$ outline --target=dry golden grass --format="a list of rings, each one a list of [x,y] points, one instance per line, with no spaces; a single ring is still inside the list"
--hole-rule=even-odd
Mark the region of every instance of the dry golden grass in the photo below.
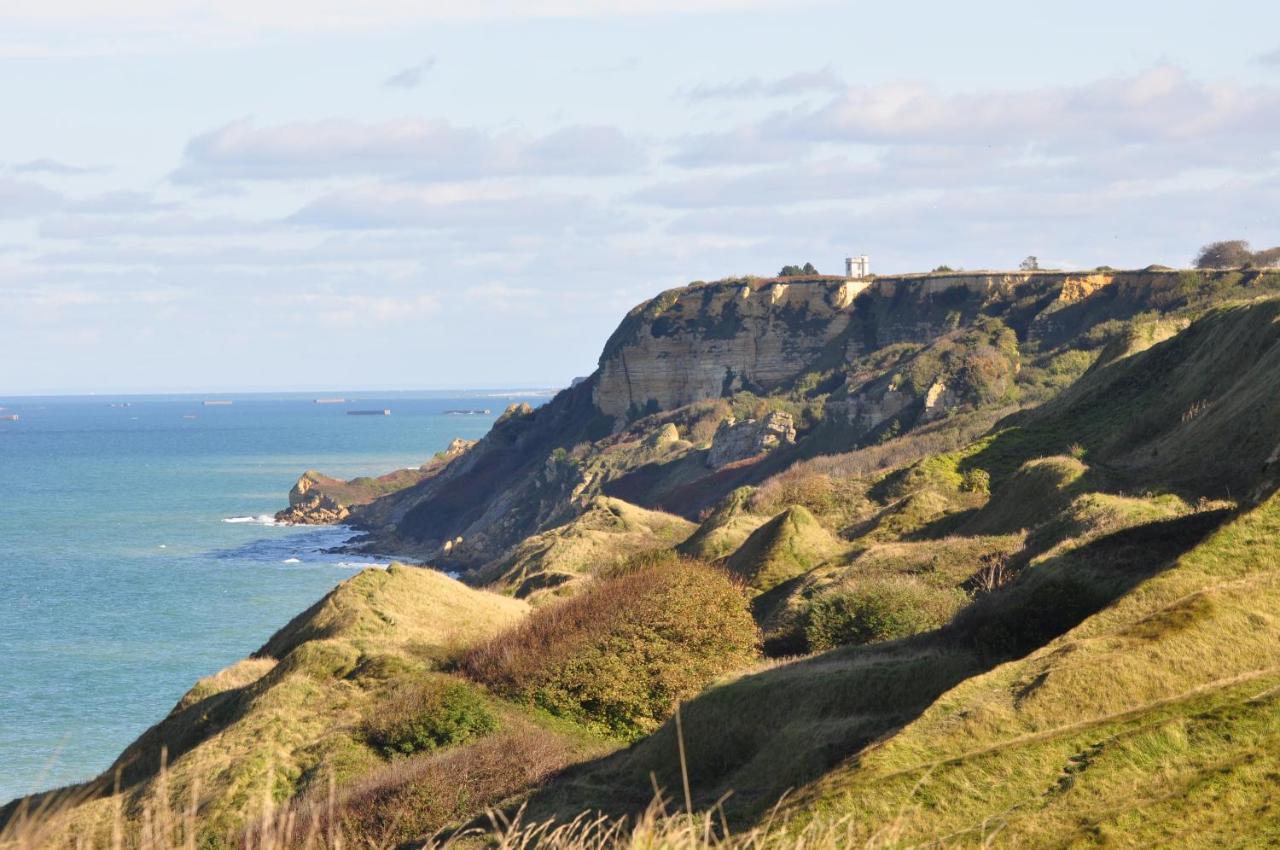
[[[618,499],[598,496],[582,514],[565,524],[527,538],[501,558],[481,568],[474,576],[475,583],[489,585],[496,591],[535,601],[544,601],[579,589],[583,581],[640,553],[674,546],[694,532],[693,524],[675,515],[641,508]]]
[[[441,835],[417,834],[407,842],[401,827],[406,821],[389,824],[386,833],[349,832],[336,793],[314,811],[281,810],[263,800],[262,816],[251,829],[227,837],[222,846],[248,850],[390,850],[408,843],[430,850],[445,850],[484,847],[493,850],[741,850],[844,850],[900,847],[901,824],[891,821],[869,838],[862,835],[855,817],[815,820],[794,829],[777,829],[772,822],[735,834],[719,810],[692,814],[673,812],[660,798],[639,817],[612,818],[587,812],[568,822],[550,821],[527,823],[518,815],[510,820],[497,811],[489,811],[487,825]],[[65,842],[49,843],[45,827],[59,818],[56,812],[41,813],[0,832],[0,850],[51,850],[56,847],[68,850],[198,850],[198,827],[196,805],[173,811],[149,811],[141,826],[129,827],[121,820],[112,821],[94,832]]]
[[[528,609],[527,603],[470,588],[435,571],[393,565],[389,570],[367,570],[346,581],[278,632],[257,654],[197,683],[169,714],[125,750],[111,770],[89,784],[30,803],[37,807],[56,798],[63,801],[62,827],[74,833],[82,824],[99,822],[117,805],[131,825],[164,808],[166,794],[201,788],[201,824],[213,834],[225,834],[242,824],[264,794],[283,801],[335,772],[340,782],[377,768],[381,759],[365,740],[363,727],[370,714],[377,711],[391,682],[420,677],[476,641],[520,620]],[[162,783],[159,772],[163,752],[169,759]],[[117,770],[122,791],[112,794]]]

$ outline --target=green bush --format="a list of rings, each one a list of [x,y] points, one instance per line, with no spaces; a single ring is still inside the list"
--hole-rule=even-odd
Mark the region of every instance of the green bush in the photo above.
[[[652,731],[670,714],[674,702],[695,696],[719,676],[749,664],[756,655],[758,633],[743,592],[725,572],[695,560],[651,554],[594,581],[577,596],[536,609],[526,621],[471,652],[461,663],[465,672],[497,692],[618,735],[633,737]]]
[[[970,492],[984,494],[990,494],[990,473],[983,469],[975,467],[964,472],[960,489],[964,492]]]
[[[931,588],[915,580],[886,578],[867,582],[822,596],[814,600],[806,612],[803,622],[804,635],[811,651],[823,651],[846,645],[857,645],[898,639],[935,628],[945,623],[964,601],[964,594],[959,590]]]
[[[377,715],[366,725],[366,737],[370,744],[388,757],[428,751],[466,741],[493,731],[497,728],[497,720],[484,699],[470,684],[444,676],[433,676],[426,679],[398,687],[378,708]]]

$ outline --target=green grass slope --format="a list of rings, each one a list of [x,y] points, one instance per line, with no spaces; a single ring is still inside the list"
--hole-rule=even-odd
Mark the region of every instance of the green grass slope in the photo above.
[[[480,569],[470,578],[475,583],[489,585],[492,589],[522,598],[537,598],[572,593],[587,578],[638,554],[659,549],[668,549],[688,537],[695,530],[692,523],[674,515],[643,509],[614,498],[596,497],[583,513],[563,525],[527,538],[502,557]]]
[[[742,544],[725,561],[726,568],[759,593],[767,591],[787,580],[808,572],[844,548],[838,540],[818,522],[808,510],[801,506],[791,506],[766,522],[750,534]]]
[[[1076,445],[1091,466],[1105,465],[1112,474],[1143,487],[1166,487],[1212,498],[1234,498],[1264,491],[1278,483],[1274,454],[1278,441],[1272,424],[1280,417],[1280,298],[1212,310],[1176,336],[1092,371],[1045,405],[1013,418],[961,466],[987,469],[994,485],[1010,476],[1022,463],[1039,456],[1064,453]]]
[[[690,536],[676,547],[680,553],[692,557],[714,560],[728,555],[741,546],[750,534],[766,521],[768,517],[751,512],[750,507],[753,491],[745,487],[733,491],[724,498]]]
[[[96,782],[61,793],[84,801],[72,822],[101,824],[114,801],[108,798],[118,774],[126,816],[137,817],[145,808],[166,808],[169,795],[200,787],[202,831],[217,838],[245,823],[264,797],[284,801],[333,776],[341,782],[377,768],[383,760],[366,736],[365,723],[384,707],[388,694],[404,684],[422,680],[454,654],[523,618],[529,608],[525,602],[473,589],[435,571],[392,565],[388,570],[368,569],[345,581],[274,635],[255,655],[197,683],[165,718],[139,737]]]
[[[857,765],[874,742],[891,739],[919,717],[933,711],[940,697],[1006,662],[1035,651],[1132,592],[1203,540],[1223,521],[1223,511],[1210,511],[1116,530],[1059,552],[1023,571],[1014,581],[979,596],[946,627],[902,640],[846,648],[769,667],[714,687],[683,708],[686,750],[696,803],[709,805],[729,793],[724,809],[739,827],[765,815],[780,796],[848,763],[847,776],[858,776]],[[669,724],[630,750],[573,771],[534,799],[534,811],[546,815],[563,815],[591,807],[619,813],[646,803],[651,773],[669,791],[681,787],[674,728]],[[839,801],[829,811],[854,812]],[[868,829],[884,825],[868,819]]]
[[[857,811],[867,833],[906,810],[907,840],[942,838],[948,843],[979,845],[989,836],[1006,846],[1268,846],[1280,833],[1280,808],[1273,793],[1280,770],[1280,618],[1280,497],[1274,497],[1228,522],[1159,573],[1027,657],[968,680],[943,696],[904,729],[804,791],[794,805],[803,818]]]

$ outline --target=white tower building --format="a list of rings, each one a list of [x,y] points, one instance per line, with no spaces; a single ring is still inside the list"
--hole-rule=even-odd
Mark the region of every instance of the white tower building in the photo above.
[[[847,278],[864,278],[870,276],[869,256],[865,255],[847,257],[845,260]]]

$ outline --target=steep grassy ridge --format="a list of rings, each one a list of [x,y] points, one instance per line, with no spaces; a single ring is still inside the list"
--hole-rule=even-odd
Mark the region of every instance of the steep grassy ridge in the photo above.
[[[1112,472],[1142,486],[1169,486],[1187,494],[1232,498],[1262,491],[1276,484],[1273,458],[1278,443],[1272,425],[1280,414],[1276,375],[1280,375],[1280,299],[1263,301],[1213,310],[1180,334],[1131,356],[1098,367],[1052,401],[1009,420],[965,465],[986,468],[994,479],[1009,476],[1020,464],[1036,456],[1064,452],[1073,444],[1081,447],[1089,464],[1105,463]],[[1210,447],[1230,447],[1229,451],[1215,451]]]
[[[104,796],[81,811],[80,824],[104,820],[113,801],[106,798],[119,775],[126,812],[136,814],[146,807],[166,806],[169,793],[184,793],[198,783],[202,800],[202,830],[211,837],[221,837],[244,822],[265,796],[282,801],[333,775],[341,782],[376,768],[382,760],[365,736],[363,724],[399,683],[418,681],[454,653],[520,619],[528,609],[524,602],[474,590],[437,572],[394,565],[386,570],[369,569],[346,581],[272,637],[254,656],[197,683],[169,714],[124,751],[110,770],[89,786],[62,792],[71,797]],[[169,767],[163,784],[156,781],[163,759]]]
[[[694,532],[693,524],[677,516],[643,509],[609,497],[597,497],[581,515],[564,524],[527,538],[501,558],[479,569],[471,580],[522,598],[537,598],[572,593],[579,583],[640,553],[661,549],[670,549]]]
[[[484,440],[427,481],[358,509],[378,545],[404,545],[517,597],[473,590],[438,574],[398,567],[353,578],[280,631],[257,655],[197,684],[172,713],[120,757],[126,822],[201,784],[201,826],[210,843],[247,820],[254,801],[272,797],[300,815],[320,809],[359,845],[405,844],[479,816],[490,805],[568,820],[589,809],[632,815],[649,804],[654,784],[682,798],[682,749],[695,807],[716,805],[733,828],[760,823],[789,789],[768,839],[781,848],[809,824],[843,848],[894,835],[904,844],[1262,846],[1276,836],[1280,673],[1280,506],[1276,460],[1280,437],[1280,298],[1222,306],[1223,301],[1276,290],[1280,276],[1253,272],[1093,274],[930,276],[852,291],[842,282],[720,282],[667,293],[630,315],[604,352],[601,372],[538,409],[513,408]],[[774,409],[791,415],[798,443],[711,469],[707,453],[725,416],[758,417]],[[75,822],[110,823],[109,776],[90,788]],[[769,654],[803,656],[761,662],[758,625]],[[682,748],[669,714],[681,700]],[[173,766],[164,781],[156,775],[162,749]],[[610,410],[596,404],[602,379]],[[665,392],[684,406],[662,410]]]
[[[1102,840],[1123,845],[1200,846],[1263,845],[1280,830],[1280,813],[1268,791],[1280,769],[1277,699],[1280,694],[1280,625],[1273,614],[1280,602],[1280,498],[1274,497],[1231,521],[1109,607],[1027,657],[970,680],[952,690],[900,732],[804,792],[795,804],[804,817],[847,811],[862,812],[868,830],[907,807],[920,815],[908,821],[909,838],[951,837],[958,843],[976,845],[996,830],[1002,844],[1065,846]]]
[[[808,280],[728,280],[671,290],[632,311],[610,339],[596,374],[536,410],[514,410],[500,420],[486,438],[434,478],[356,510],[355,521],[372,532],[369,546],[438,560],[463,573],[499,559],[526,537],[566,523],[602,494],[695,519],[735,488],[757,484],[804,457],[861,449],[918,430],[931,431],[939,443],[970,430],[963,420],[1051,398],[1091,368],[1090,385],[1109,395],[1116,358],[1163,338],[1215,304],[1280,292],[1280,274],[1268,272],[1149,272],[941,274],[878,280],[867,287],[831,277]],[[1180,403],[1179,409],[1153,408],[1150,421],[1104,422],[1081,438],[1042,419],[1037,432],[1023,434],[1024,451],[1005,437],[979,462],[1005,476],[1033,457],[1065,453],[1075,441],[1093,452],[1099,442],[1131,440],[1165,455],[1170,479],[1182,470],[1178,446],[1147,445],[1173,418],[1195,417],[1216,394],[1190,381],[1164,401]],[[757,417],[775,409],[793,415],[799,444],[714,470],[707,467],[704,452],[718,422],[730,414]],[[1230,417],[1230,405],[1210,412],[1209,420]],[[1232,367],[1224,362],[1206,364],[1211,372]]]

